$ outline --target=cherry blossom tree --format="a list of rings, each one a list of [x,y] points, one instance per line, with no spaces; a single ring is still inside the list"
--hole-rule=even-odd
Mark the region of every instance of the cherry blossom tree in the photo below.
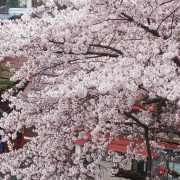
[[[0,56],[2,61],[5,57],[15,58],[20,57],[26,59],[23,65],[10,79],[16,83],[16,87],[3,94],[3,100],[10,102],[11,114],[4,113],[0,121],[2,141],[7,142],[10,152],[0,156],[0,171],[5,174],[7,179],[9,174],[20,179],[72,179],[85,179],[88,175],[101,180],[99,164],[107,149],[109,143],[117,137],[128,132],[128,139],[144,139],[140,147],[147,151],[148,157],[148,176],[151,178],[152,152],[163,153],[164,148],[160,142],[162,137],[170,131],[179,137],[180,99],[180,4],[180,0],[67,0],[60,0],[55,3],[48,0],[46,4],[24,14],[20,20],[9,21],[5,20],[1,22],[0,31]],[[16,138],[17,132],[21,132],[23,126],[28,127],[35,126],[37,135],[21,149],[14,151],[11,140]],[[126,157],[119,156],[119,162],[122,166],[129,159],[135,159],[140,160],[145,158],[137,154],[137,146],[130,145]],[[82,155],[74,154],[75,140],[86,138],[87,132],[91,132],[91,143],[85,143]],[[29,81],[35,86],[43,87],[41,90],[25,94],[23,91],[17,92],[17,89],[25,86]],[[90,159],[88,165],[84,165],[84,159]],[[139,107],[138,112],[133,109],[134,104]]]

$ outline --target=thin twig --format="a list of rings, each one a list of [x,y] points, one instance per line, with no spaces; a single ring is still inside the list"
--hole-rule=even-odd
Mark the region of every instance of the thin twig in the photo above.
[[[164,2],[160,4],[158,5],[161,6],[174,1],[175,0],[169,0]]]
[[[175,14],[174,13],[172,18],[171,25],[171,31],[169,36],[163,38],[166,40],[172,36],[173,26]]]
[[[146,26],[143,24],[135,21],[134,18],[123,12],[120,14],[127,18],[127,21],[132,22],[138,26],[143,29],[147,32],[148,32],[157,37],[160,37],[160,35],[157,30],[153,29],[151,29],[147,26]]]
[[[180,7],[179,5],[175,10],[174,10],[167,16],[161,21],[156,30],[157,31],[158,31],[163,22],[173,15],[174,13],[175,15],[175,13]]]

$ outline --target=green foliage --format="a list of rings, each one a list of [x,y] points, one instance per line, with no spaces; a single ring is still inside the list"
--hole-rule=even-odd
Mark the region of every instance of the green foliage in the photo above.
[[[58,10],[62,10],[67,8],[68,7],[64,5],[62,6],[58,5]]]
[[[0,95],[10,88],[14,86],[14,83],[9,80],[9,78],[10,78],[12,74],[9,69],[5,64],[6,63],[2,63],[1,61],[0,66]]]
[[[44,4],[44,1],[42,0],[37,0],[37,6],[40,6]]]
[[[14,8],[19,7],[20,1],[18,0],[0,0],[0,6],[2,6],[6,5],[11,8],[12,6]]]
[[[10,79],[4,80],[5,79],[0,79],[0,94],[4,93],[6,91],[14,86],[14,83],[9,80]]]
[[[0,0],[0,6],[2,6],[6,5],[6,0]]]
[[[18,0],[8,0],[8,6],[11,8],[15,8],[19,7],[20,1]]]
[[[11,77],[12,75],[12,74],[9,69],[6,65],[6,64],[1,62],[0,65],[0,80],[2,78],[3,79],[7,79]]]

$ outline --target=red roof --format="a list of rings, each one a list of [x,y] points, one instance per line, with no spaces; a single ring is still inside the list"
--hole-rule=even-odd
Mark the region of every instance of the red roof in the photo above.
[[[110,150],[117,152],[127,153],[128,146],[132,143],[134,143],[136,145],[140,145],[145,141],[143,140],[131,140],[125,137],[121,137],[123,136],[119,137],[115,139],[109,144],[107,149]],[[159,143],[159,145],[163,146],[167,149],[177,149],[179,145],[178,144],[168,143]],[[82,139],[80,140],[75,141],[75,144],[82,145],[83,145],[87,142],[91,142],[91,139],[89,134],[86,136],[89,137],[85,140]],[[138,149],[137,147],[137,153],[143,156],[147,156],[148,155],[146,150]],[[152,156],[155,157],[157,156],[157,153],[156,152],[152,152]]]
[[[141,145],[143,142],[143,140],[131,140],[127,138],[121,137],[117,138],[117,139],[112,141],[108,146],[108,150],[112,150],[116,152],[118,152],[127,153],[128,147],[131,143],[134,143],[136,145]],[[136,152],[141,155],[147,157],[148,155],[146,150],[142,150],[140,147],[138,150],[138,147]],[[152,155],[153,157],[157,156],[157,153],[153,152],[152,151]]]

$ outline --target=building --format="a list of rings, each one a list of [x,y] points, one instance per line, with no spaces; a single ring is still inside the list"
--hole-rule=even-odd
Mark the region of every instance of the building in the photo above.
[[[22,1],[16,0],[3,0],[0,4],[0,19],[7,19],[12,17],[13,16],[17,16],[22,14],[28,10],[32,8],[37,6],[37,0],[20,0]]]

